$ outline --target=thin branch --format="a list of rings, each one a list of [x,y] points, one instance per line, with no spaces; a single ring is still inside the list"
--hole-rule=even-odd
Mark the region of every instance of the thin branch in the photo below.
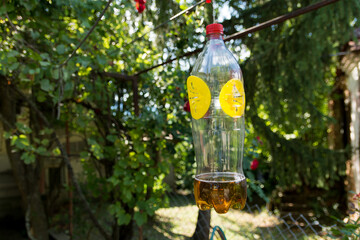
[[[110,72],[99,72],[98,74],[102,77],[107,77],[115,79],[119,81],[132,81],[138,77],[134,76],[130,76],[125,74]]]
[[[13,23],[12,22],[7,12],[5,12],[5,16],[6,16],[13,30],[13,31],[17,31],[17,29]]]
[[[64,161],[67,167],[69,174],[82,202],[90,217],[90,218],[95,226],[103,236],[106,240],[111,240],[111,238],[106,232],[103,228],[98,221],[96,217],[93,213],[89,203],[86,199],[85,195],[83,193],[79,183],[76,178],[74,174],[74,172],[70,162],[69,157],[58,137],[55,131],[51,134],[51,137],[55,139],[56,143],[59,148]],[[44,123],[46,127],[53,129],[54,129],[43,113],[39,110],[35,103],[24,94],[15,87],[11,85],[11,89],[30,105],[29,106],[37,113],[37,114]]]
[[[106,11],[109,7],[111,3],[114,0],[109,0],[105,7],[99,16],[94,24],[82,40],[73,51],[69,57],[60,65],[60,67],[65,66],[68,62],[76,53],[76,52],[82,45],[93,31],[101,19],[104,15]]]
[[[184,54],[170,59],[146,69],[140,71],[133,76],[138,76],[142,74],[152,70],[161,66],[165,65],[182,58],[194,55],[194,54],[199,53],[202,51],[202,48],[198,48],[200,49],[195,49],[194,51],[188,52]]]
[[[256,32],[271,26],[274,25],[281,23],[285,21],[310,12],[326,6],[333,3],[340,1],[338,0],[324,0],[300,9],[294,11],[284,15],[274,18],[270,20],[257,25],[244,30],[233,34],[225,38],[224,37],[224,41],[229,41],[233,39],[238,39],[248,35],[250,33]]]
[[[19,40],[17,41],[19,41],[23,43],[23,44],[31,49],[37,53],[40,54],[40,51],[33,46],[25,40],[23,39]],[[7,12],[5,12],[5,15],[8,20],[10,25],[13,30],[13,31],[18,32],[20,32],[24,34],[22,31],[18,30],[16,26],[14,25]],[[5,6],[5,1],[4,4]]]
[[[275,18],[257,25],[244,30],[233,34],[225,38],[224,39],[224,43],[233,39],[239,39],[244,37],[251,33],[256,32],[273,25],[281,23],[285,21],[296,17],[304,14],[318,9],[326,6],[333,3],[340,1],[341,0],[326,0],[319,2],[300,9],[294,11],[289,13]],[[138,76],[142,74],[164,65],[171,63],[174,61],[181,59],[185,57],[191,56],[202,51],[203,50],[199,48],[176,57],[170,59],[143,70],[142,70],[137,73],[133,76]]]
[[[127,46],[132,44],[137,41],[142,39],[145,36],[151,32],[152,32],[164,26],[170,22],[176,19],[186,13],[187,13],[195,8],[199,5],[205,2],[205,0],[201,0],[201,1],[197,3],[182,11],[170,18],[166,21],[162,23],[150,30],[141,35],[141,36],[134,39],[130,42],[124,45],[124,47],[128,47]]]

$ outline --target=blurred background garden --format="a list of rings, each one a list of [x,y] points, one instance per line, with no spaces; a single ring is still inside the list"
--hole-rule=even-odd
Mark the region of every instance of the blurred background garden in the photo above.
[[[360,0],[217,0],[213,1],[157,0],[3,0],[0,8],[0,240],[97,239],[115,240],[192,239],[359,239],[360,173]],[[246,95],[246,130],[243,165],[248,187],[247,205],[243,211],[232,210],[223,216],[211,211],[198,211],[193,196],[193,182],[196,170],[186,85],[186,80],[205,42],[205,27],[215,20],[223,25],[226,45],[237,59],[243,72]],[[274,19],[269,25],[262,23]]]

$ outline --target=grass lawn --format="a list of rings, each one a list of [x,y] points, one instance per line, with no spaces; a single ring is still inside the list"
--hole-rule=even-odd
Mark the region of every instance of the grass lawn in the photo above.
[[[296,226],[288,227],[274,215],[270,215],[265,208],[250,214],[247,210],[240,211],[231,209],[227,214],[217,214],[213,209],[211,213],[211,227],[219,226],[224,232],[227,240],[258,239],[290,240],[297,239],[301,240],[306,239],[327,239],[314,235],[310,228],[305,229],[306,225],[303,225],[304,233]],[[158,209],[155,214],[142,229],[143,240],[181,240],[190,239],[194,232],[196,226],[199,209],[196,207],[193,195],[189,194],[184,195],[180,194],[173,194],[169,196],[169,207]],[[74,226],[74,240],[99,240],[103,239],[102,237],[94,227],[89,219],[83,218],[84,214],[79,210],[82,208],[76,208],[79,212],[75,211]],[[109,214],[106,208],[96,210],[97,216],[102,216],[99,220],[103,226],[107,226],[106,230],[110,232],[112,218]],[[56,215],[60,218],[54,221],[54,226],[63,231],[67,229],[67,215],[64,211],[63,214]],[[133,240],[139,240],[139,229],[134,223],[133,227],[134,233]],[[248,204],[253,207],[253,202]],[[218,237],[213,240],[221,238]]]
[[[251,214],[245,211],[233,210],[232,208],[227,214],[217,214],[213,209],[211,213],[211,227],[218,226],[224,231],[225,235],[228,240],[259,239],[296,239],[285,225],[274,216],[270,216],[266,210],[257,213]],[[148,225],[144,226],[143,233],[144,239],[151,240],[177,240],[190,239],[195,230],[198,213],[198,209],[194,204],[194,198],[190,195],[174,195],[170,197],[170,206],[166,208],[157,209],[155,218]],[[291,229],[298,239],[324,239],[311,235],[313,233],[307,230],[305,236],[300,230],[295,227]],[[138,239],[138,228],[133,239]]]

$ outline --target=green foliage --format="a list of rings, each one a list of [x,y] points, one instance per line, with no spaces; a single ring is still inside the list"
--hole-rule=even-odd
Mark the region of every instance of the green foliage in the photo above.
[[[346,222],[342,220],[335,217],[333,217],[337,222],[336,226],[332,227],[331,230],[331,234],[329,234],[329,237],[333,239],[353,240],[357,240],[360,239],[360,193],[354,195],[353,201],[355,202],[350,204],[354,205],[350,208],[352,212],[353,218],[349,217],[347,217],[347,221]],[[355,217],[357,219],[352,219]]]
[[[280,186],[305,185],[327,188],[341,176],[345,174],[345,151],[329,151],[327,143],[327,128],[331,121],[328,115],[328,98],[333,86],[338,58],[329,56],[339,51],[341,47],[351,39],[354,28],[359,26],[358,18],[360,10],[359,1],[341,1],[336,3],[249,35],[240,40],[235,40],[230,47],[241,55],[246,48],[250,53],[250,58],[240,57],[244,60],[241,65],[245,81],[245,89],[247,96],[247,119],[251,119],[254,130],[261,136],[265,143],[262,149],[269,158],[271,178]],[[288,12],[309,5],[315,1],[277,1],[243,1],[241,5],[236,1],[229,1],[229,6],[234,12],[232,18],[224,21],[225,33],[231,33],[240,28],[247,28]]]
[[[56,156],[60,154],[58,148],[53,149],[52,154],[50,151],[50,144],[48,139],[43,139],[35,137],[30,138],[32,132],[33,132],[31,128],[25,124],[18,122],[15,123],[16,129],[13,129],[14,133],[6,132],[4,134],[5,139],[9,139],[12,147],[14,147],[14,151],[21,151],[21,159],[27,164],[32,164],[36,162],[36,158]],[[44,129],[44,130],[40,132],[40,137],[44,137],[45,133],[51,133],[52,131],[48,129]]]
[[[266,158],[262,153],[260,148],[263,143],[261,139],[257,136],[254,136],[254,133],[247,130],[247,136],[245,140],[244,149],[246,149],[246,152],[244,156],[243,167],[244,173],[247,178],[248,190],[248,197],[251,202],[253,193],[255,193],[267,202],[270,201],[269,200],[264,191],[265,186],[266,182],[264,176],[264,175],[268,174],[268,163],[266,162]],[[255,159],[259,161],[259,165],[258,169],[253,170],[250,168],[251,162]],[[249,125],[247,129],[251,129]]]
[[[71,133],[81,136],[86,146],[80,156],[89,195],[98,198],[100,203],[109,205],[109,213],[114,216],[118,225],[125,225],[134,220],[138,226],[143,225],[167,200],[164,194],[168,188],[163,181],[173,168],[179,188],[192,188],[194,169],[194,157],[190,125],[190,116],[181,109],[186,97],[185,82],[195,58],[181,60],[161,67],[137,77],[138,94],[134,94],[133,82],[119,78],[104,77],[104,72],[113,72],[131,76],[166,59],[183,53],[185,49],[194,49],[202,46],[205,7],[201,6],[150,34],[133,43],[129,43],[149,30],[150,23],[154,26],[195,2],[173,1],[148,1],[147,10],[141,15],[137,14],[132,1],[114,1],[96,28],[76,54],[66,65],[61,66],[94,23],[105,2],[76,0],[34,1],[8,1],[0,7],[0,74],[6,76],[11,84],[24,91],[59,129],[65,128],[65,121],[69,123]],[[332,85],[336,60],[328,57],[350,38],[353,23],[358,24],[359,2],[355,0],[343,1],[254,34],[242,40],[235,40],[229,48],[239,52],[238,46],[245,46],[252,54],[243,62],[242,67],[244,73],[247,98],[247,120],[250,131],[247,139],[244,169],[249,181],[249,189],[266,199],[262,188],[273,185],[267,179],[283,185],[304,184],[326,187],[344,173],[343,154],[328,150],[326,142],[326,125],[329,121],[327,109],[327,96]],[[224,21],[225,33],[232,33],[241,28],[246,28],[299,7],[307,5],[312,1],[283,0],[269,1],[232,1],[228,4],[233,10],[231,19]],[[35,163],[38,158],[59,155],[60,151],[51,144],[50,130],[22,124],[18,121],[14,132],[5,134],[15,149],[22,152],[22,159],[29,164]],[[258,170],[253,171],[249,169],[252,158],[258,158],[261,163]],[[264,140],[263,146],[252,141],[258,135]],[[62,105],[60,119],[56,117],[58,104]],[[136,100],[140,110],[138,115],[134,107]],[[207,6],[206,15],[210,15],[211,9]],[[219,0],[218,5],[226,2]]]

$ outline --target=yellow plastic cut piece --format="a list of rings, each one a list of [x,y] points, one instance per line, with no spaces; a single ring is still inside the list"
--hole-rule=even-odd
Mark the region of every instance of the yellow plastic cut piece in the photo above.
[[[240,79],[231,79],[225,84],[221,90],[219,98],[220,103],[221,107],[226,114],[234,118],[236,117],[240,117],[244,114],[245,104],[245,94],[243,84]]]
[[[190,109],[192,117],[197,120],[203,117],[207,112],[210,106],[211,100],[211,95],[210,90],[206,83],[201,79],[199,77],[193,76],[189,76],[187,80],[188,96],[189,97]]]

